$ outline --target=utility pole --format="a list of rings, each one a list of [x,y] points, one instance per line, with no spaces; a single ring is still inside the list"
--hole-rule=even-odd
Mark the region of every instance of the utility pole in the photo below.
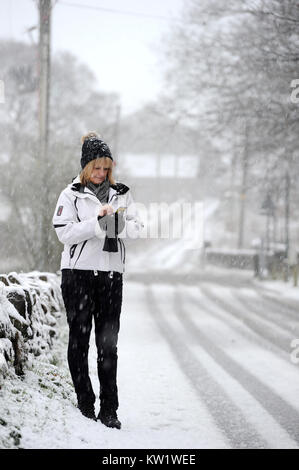
[[[285,240],[286,258],[288,258],[289,250],[289,237],[289,217],[290,197],[290,177],[288,169],[286,169],[285,180]]]
[[[285,118],[285,123],[284,121],[285,127],[285,160],[284,164],[285,168],[285,228],[284,226],[285,232],[285,260],[286,268],[285,279],[287,282],[289,275],[289,262],[290,240],[289,220],[290,202],[290,183],[291,185],[290,176],[290,169],[289,160],[288,155],[289,157],[288,138],[288,113],[286,113]]]
[[[49,109],[50,70],[50,34],[51,12],[51,0],[39,0],[39,8],[40,20],[39,24],[40,28],[39,41],[39,121],[40,143],[40,158],[46,159],[47,155],[48,139]]]
[[[246,200],[247,184],[248,162],[248,144],[249,146],[248,137],[249,139],[248,132],[248,125],[249,124],[245,123],[245,129],[244,138],[245,138],[243,155],[242,162],[242,179],[240,195],[240,210],[239,227],[238,244],[238,248],[243,248],[244,242],[244,226],[245,220]]]
[[[118,151],[119,147],[119,140],[120,126],[121,106],[120,104],[117,104],[116,109],[116,113],[114,129],[113,144],[113,150],[114,158],[116,158],[118,163],[118,169],[117,174],[118,178],[120,176],[118,172],[121,167],[119,159]]]
[[[233,232],[235,231],[236,223],[235,218],[236,220],[236,197],[235,193],[236,183],[236,174],[237,156],[238,149],[237,149],[236,145],[233,150],[233,152],[230,169],[230,207],[229,225],[229,229],[232,233]]]
[[[116,109],[116,115],[114,131],[114,153],[117,158],[119,144],[119,140],[120,124],[121,109],[121,105],[119,104],[117,104]]]
[[[48,250],[48,197],[47,180],[48,148],[49,120],[49,102],[50,80],[50,49],[51,27],[51,8],[52,10],[51,0],[39,0],[39,142],[38,167],[40,171],[40,176],[42,184],[41,193],[42,202],[41,207],[41,237],[40,270],[47,270]]]

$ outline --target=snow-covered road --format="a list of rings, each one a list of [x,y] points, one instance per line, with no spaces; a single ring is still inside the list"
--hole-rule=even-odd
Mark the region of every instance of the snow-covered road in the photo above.
[[[118,375],[120,406],[119,415],[123,425],[121,431],[108,429],[83,417],[75,407],[76,400],[72,389],[66,361],[67,326],[63,315],[60,322],[61,335],[56,347],[57,365],[38,362],[27,372],[24,380],[10,378],[0,390],[0,441],[2,447],[45,448],[96,448],[100,449],[127,448],[299,448],[299,365],[291,361],[291,341],[299,336],[298,295],[295,288],[279,282],[255,282],[250,273],[238,273],[211,269],[197,276],[150,276],[140,274],[125,281],[124,299],[119,344],[119,364]],[[96,370],[96,351],[92,338],[90,350],[90,371],[96,394],[98,390]]]

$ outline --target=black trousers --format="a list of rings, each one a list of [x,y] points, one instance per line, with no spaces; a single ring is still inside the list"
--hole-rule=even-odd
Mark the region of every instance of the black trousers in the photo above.
[[[100,397],[101,407],[117,410],[118,406],[117,371],[117,343],[120,324],[120,317],[122,301],[122,291],[123,283],[122,274],[117,272],[107,272],[63,269],[61,286],[63,298],[66,310],[69,329],[68,360],[69,367],[79,405],[94,405],[95,397],[89,375],[88,360],[89,343],[92,324],[92,318],[94,318],[96,348],[97,346],[97,368],[100,385]]]

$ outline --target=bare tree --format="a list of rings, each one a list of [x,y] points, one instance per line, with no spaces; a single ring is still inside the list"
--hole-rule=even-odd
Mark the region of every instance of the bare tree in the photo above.
[[[244,228],[246,223],[245,202],[250,196],[255,203],[266,183],[267,191],[271,190],[277,201],[280,200],[278,187],[284,185],[285,171],[294,178],[298,177],[298,165],[295,158],[296,150],[296,136],[295,127],[298,119],[297,110],[290,102],[290,81],[298,76],[298,49],[299,35],[297,26],[299,18],[299,10],[296,0],[285,1],[270,0],[259,2],[248,0],[244,2],[233,0],[224,3],[218,0],[205,1],[189,0],[186,4],[181,26],[175,27],[169,37],[166,53],[168,60],[168,67],[166,73],[167,93],[168,99],[173,101],[177,113],[190,121],[213,140],[222,139],[224,146],[230,145],[231,162],[240,169],[239,174],[240,214],[238,244],[242,247]],[[281,184],[277,186],[277,171],[279,167]]]
[[[61,247],[52,226],[52,216],[59,193],[79,172],[81,136],[89,130],[98,130],[104,138],[110,139],[113,135],[118,97],[114,95],[107,95],[98,91],[96,81],[91,71],[84,65],[79,63],[75,57],[65,53],[60,54],[53,59],[52,75],[51,112],[48,159],[43,164],[47,185],[43,183],[39,161],[38,143],[37,92],[37,52],[35,47],[13,42],[1,41],[0,45],[1,67],[6,90],[5,103],[0,106],[0,135],[1,139],[0,164],[2,178],[0,196],[11,209],[10,216],[3,233],[10,234],[1,240],[2,256],[19,260],[11,269],[45,269],[44,260],[46,258],[46,270],[58,270]],[[47,229],[47,251],[41,235],[42,215]],[[46,208],[41,196],[47,190],[47,201]]]

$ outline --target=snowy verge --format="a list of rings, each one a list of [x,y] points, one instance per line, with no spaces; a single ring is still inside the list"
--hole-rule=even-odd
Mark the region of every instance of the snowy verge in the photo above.
[[[35,357],[39,356],[44,357],[48,360],[52,360],[51,351],[53,340],[57,335],[56,324],[63,306],[60,290],[60,277],[52,273],[42,273],[34,271],[34,272],[18,274],[14,272],[0,275],[0,383],[11,371],[19,376],[23,376],[25,363],[29,367]]]

